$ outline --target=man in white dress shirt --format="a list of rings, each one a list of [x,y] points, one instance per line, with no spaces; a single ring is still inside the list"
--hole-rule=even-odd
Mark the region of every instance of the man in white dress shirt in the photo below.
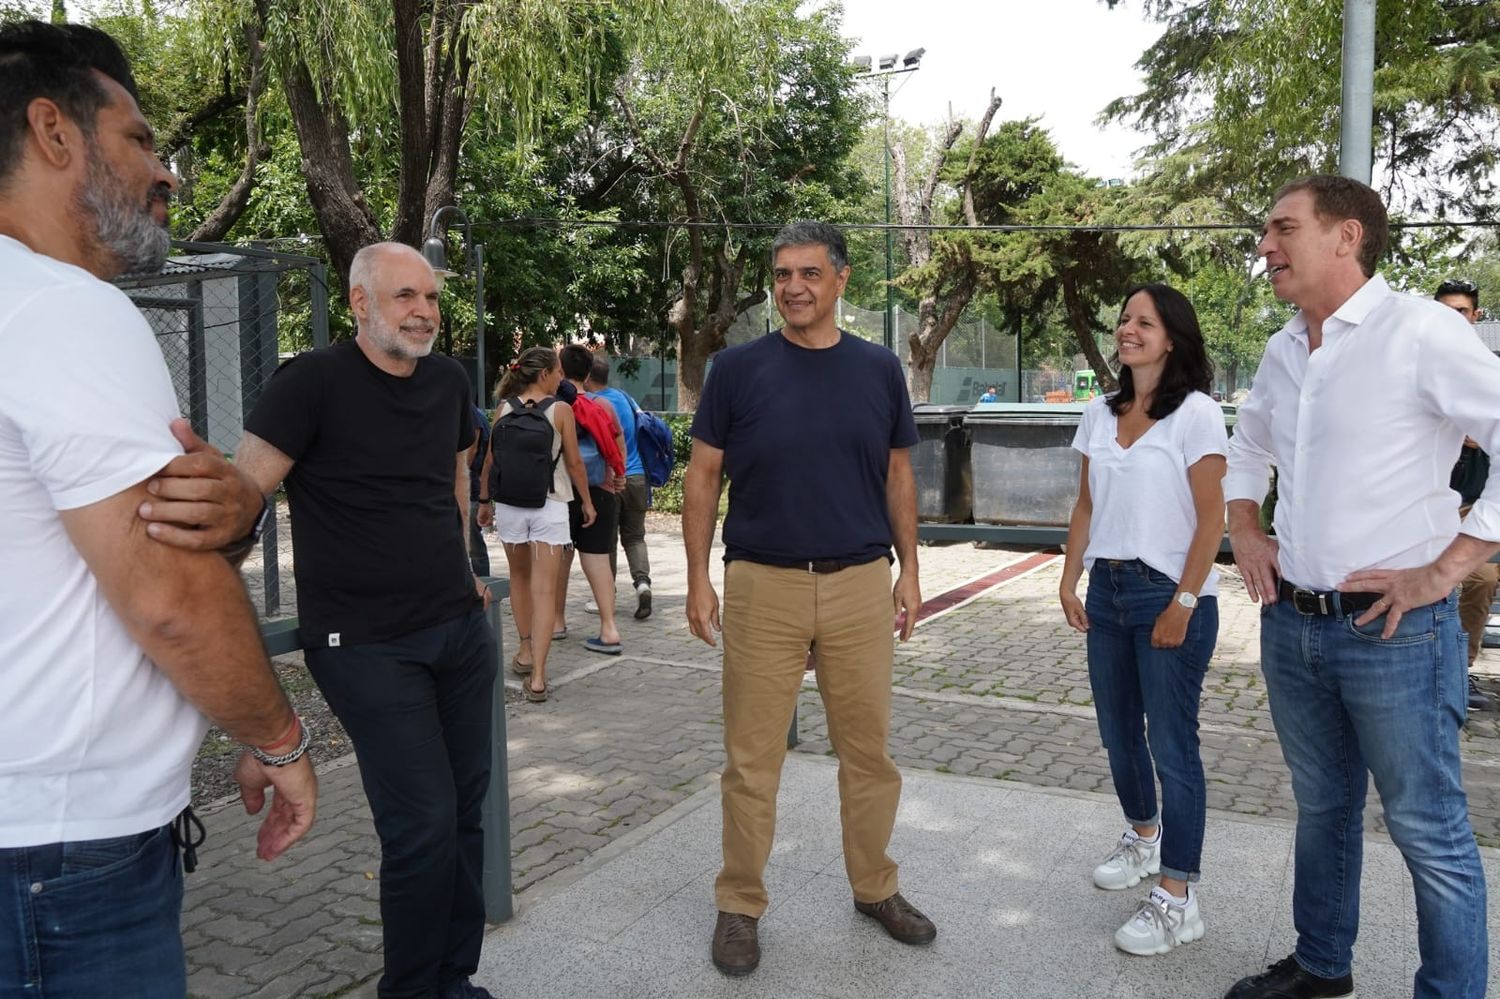
[[[1388,239],[1386,212],[1374,190],[1347,178],[1315,175],[1284,186],[1270,212],[1259,248],[1276,295],[1300,310],[1269,342],[1230,445],[1225,491],[1231,543],[1251,597],[1262,602],[1262,661],[1272,713],[1298,804],[1293,912],[1298,938],[1294,954],[1230,989],[1231,999],[1352,995],[1352,947],[1357,933],[1367,772],[1375,778],[1391,837],[1401,850],[1415,885],[1420,960],[1413,996],[1479,999],[1485,995],[1488,957],[1485,884],[1461,782],[1458,734],[1465,717],[1466,683],[1455,586],[1500,547],[1500,493],[1494,479],[1461,523],[1448,484],[1451,461],[1467,432],[1493,453],[1500,444],[1500,360],[1484,348],[1456,312],[1430,299],[1395,293],[1374,269]],[[1260,531],[1259,512],[1273,464],[1279,473],[1274,539]]]

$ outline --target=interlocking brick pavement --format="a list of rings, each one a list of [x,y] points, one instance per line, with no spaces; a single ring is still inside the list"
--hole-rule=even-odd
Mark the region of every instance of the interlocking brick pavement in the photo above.
[[[644,623],[631,619],[627,585],[621,585],[624,657],[611,658],[585,653],[581,641],[595,621],[580,609],[587,590],[575,578],[570,597],[570,638],[555,645],[549,671],[555,694],[545,705],[513,704],[507,708],[515,886],[523,919],[528,891],[546,878],[564,878],[588,855],[713,783],[722,762],[718,653],[689,636],[683,617],[685,575],[680,538],[663,531],[651,535],[656,613]],[[922,624],[911,642],[897,648],[891,752],[902,766],[1086,791],[1110,792],[1108,768],[1093,721],[1082,638],[1064,627],[1055,596],[1062,561],[1057,559]],[[269,866],[254,859],[254,825],[233,803],[200,809],[212,835],[189,882],[183,921],[192,996],[217,997],[369,994],[379,970],[378,848],[352,756],[322,764],[322,798],[315,832],[283,859]],[[1229,571],[1222,582],[1220,639],[1203,694],[1202,738],[1211,807],[1252,815],[1293,817],[1290,791],[1257,669],[1258,613]],[[1500,728],[1494,715],[1473,719],[1464,740],[1465,779],[1477,834],[1488,845],[1500,845]],[[1022,553],[952,545],[922,549],[923,591],[930,597],[1019,559]],[[799,701],[802,753],[832,753],[812,677]],[[1379,830],[1378,806],[1372,801],[1366,823]],[[507,620],[507,645],[516,640]]]

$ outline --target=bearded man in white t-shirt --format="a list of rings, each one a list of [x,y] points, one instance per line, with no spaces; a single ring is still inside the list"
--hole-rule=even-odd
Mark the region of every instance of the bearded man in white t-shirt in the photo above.
[[[150,329],[125,295],[106,281],[125,272],[159,270],[167,251],[166,210],[175,181],[155,155],[151,128],[140,113],[129,65],[111,38],[91,28],[26,21],[0,28],[0,355],[0,664],[0,891],[11,902],[0,908],[0,992],[60,996],[182,996],[187,988],[179,923],[183,881],[174,822],[188,815],[190,765],[210,719],[251,748],[236,770],[247,808],[255,813],[273,788],[274,799],[258,837],[261,858],[275,858],[311,827],[317,791],[302,728],[269,667],[244,587],[220,544],[246,531],[242,479],[186,431],[193,455],[174,436],[175,394]]]

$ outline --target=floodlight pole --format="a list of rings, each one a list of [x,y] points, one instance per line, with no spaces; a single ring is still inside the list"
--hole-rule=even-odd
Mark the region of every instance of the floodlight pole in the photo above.
[[[892,222],[892,202],[890,120],[890,96],[889,81],[892,76],[915,72],[921,67],[918,63],[908,66],[877,71],[868,71],[860,76],[870,79],[881,78],[883,90],[884,150],[883,158],[884,174],[884,198],[886,294],[884,333],[883,341],[887,349],[895,350],[894,275],[894,248]]]
[[[1339,173],[1370,185],[1373,172],[1372,136],[1373,116],[1372,109],[1374,80],[1376,0],[1344,0],[1342,71],[1342,92]]]
[[[441,239],[446,230],[442,223],[445,214],[456,215],[463,234],[465,255],[473,271],[476,319],[476,401],[481,408],[486,408],[485,324],[484,273],[482,248],[473,239],[471,223],[465,212],[457,206],[449,204],[437,209],[431,221],[429,239]]]

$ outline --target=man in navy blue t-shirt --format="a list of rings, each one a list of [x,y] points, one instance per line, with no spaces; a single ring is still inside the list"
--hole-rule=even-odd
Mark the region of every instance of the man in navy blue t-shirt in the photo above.
[[[726,761],[721,781],[724,865],[714,886],[718,916],[712,947],[713,963],[728,975],[748,975],[759,963],[757,921],[769,904],[763,874],[774,836],[775,806],[787,731],[811,649],[838,759],[844,855],[856,907],[904,943],[929,943],[937,929],[897,892],[897,866],[886,854],[900,796],[901,778],[887,751],[893,655],[893,609],[905,641],[921,606],[916,555],[916,495],[908,451],[918,439],[899,362],[890,351],[838,330],[833,313],[849,275],[845,243],[837,228],[803,220],[783,228],[772,245],[774,296],[786,326],[781,331],[717,354],[692,425],[693,453],[685,478],[683,523],[689,573],[687,612],[692,632],[712,646],[720,626],[718,600],[708,572],[722,479],[730,479],[729,504],[723,531],[725,568],[723,695]],[[891,587],[891,550],[894,541],[901,572]]]

